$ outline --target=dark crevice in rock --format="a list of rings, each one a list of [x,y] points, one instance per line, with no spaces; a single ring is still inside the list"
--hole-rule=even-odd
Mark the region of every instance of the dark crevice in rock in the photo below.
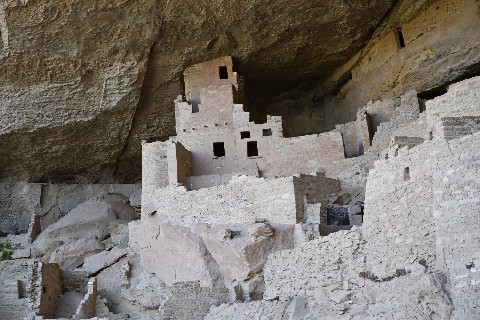
[[[369,271],[364,272],[360,272],[359,275],[361,277],[370,280],[374,282],[387,282],[392,280],[397,277],[404,276],[410,273],[410,271],[402,268],[403,269],[397,269],[395,273],[395,274],[381,278],[380,278]]]

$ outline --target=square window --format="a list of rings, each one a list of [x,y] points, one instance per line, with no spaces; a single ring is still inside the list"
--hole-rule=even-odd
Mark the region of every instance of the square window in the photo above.
[[[269,129],[264,129],[262,130],[263,136],[272,136],[272,131],[269,127]]]
[[[240,132],[241,139],[251,138],[250,137],[250,131],[242,131],[244,132]]]
[[[250,157],[258,156],[258,152],[257,143],[256,141],[251,141],[247,142],[247,156]]]
[[[219,69],[219,78],[222,79],[228,79],[228,70],[226,66],[220,66]]]
[[[214,156],[217,157],[223,157],[225,156],[225,152],[224,143],[222,142],[214,142],[213,144],[213,148]]]

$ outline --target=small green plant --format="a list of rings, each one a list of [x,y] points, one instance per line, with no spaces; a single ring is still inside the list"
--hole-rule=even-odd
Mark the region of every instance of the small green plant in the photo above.
[[[12,259],[12,254],[13,256],[14,251],[22,248],[22,245],[18,244],[12,244],[12,243],[8,241],[6,242],[0,243],[0,261],[8,260]]]

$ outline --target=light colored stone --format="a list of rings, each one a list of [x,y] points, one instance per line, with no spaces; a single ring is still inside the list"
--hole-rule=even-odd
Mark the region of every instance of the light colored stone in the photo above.
[[[103,251],[91,256],[84,258],[83,269],[91,275],[95,274],[109,266],[115,263],[121,258],[127,254],[127,250],[123,248],[118,247],[114,247],[108,251]]]
[[[66,242],[66,243],[55,248],[51,254],[49,260],[50,263],[57,263],[63,268],[71,269],[72,268],[76,268],[80,266],[84,263],[85,259],[100,252],[106,248],[94,237],[92,238],[82,238],[77,240],[73,240]]]
[[[55,311],[55,318],[69,318],[74,315],[84,296],[84,295],[78,292],[70,291],[63,294],[60,298],[57,307]]]
[[[31,254],[31,250],[30,248],[26,248],[24,249],[20,249],[15,251],[12,255],[12,259],[30,258]]]
[[[116,194],[103,194],[81,204],[60,220],[47,228],[37,237],[33,244],[35,254],[42,255],[47,259],[50,253],[60,245],[87,238],[105,239],[109,235],[108,228],[109,224],[116,220],[131,220],[136,218],[136,214],[134,208],[129,205],[125,196]]]
[[[131,236],[135,238],[140,251],[140,265],[148,272],[155,273],[160,279],[168,285],[178,282],[196,281],[200,281],[201,286],[208,287],[215,287],[223,284],[223,278],[220,273],[217,264],[205,246],[201,238],[187,228],[168,223],[152,224],[143,222],[139,224],[129,224]]]

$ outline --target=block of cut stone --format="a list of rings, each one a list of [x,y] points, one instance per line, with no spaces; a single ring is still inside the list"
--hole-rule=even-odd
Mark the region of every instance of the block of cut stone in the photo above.
[[[24,249],[17,250],[13,253],[12,258],[13,259],[29,258],[31,254],[31,250],[28,248]]]

